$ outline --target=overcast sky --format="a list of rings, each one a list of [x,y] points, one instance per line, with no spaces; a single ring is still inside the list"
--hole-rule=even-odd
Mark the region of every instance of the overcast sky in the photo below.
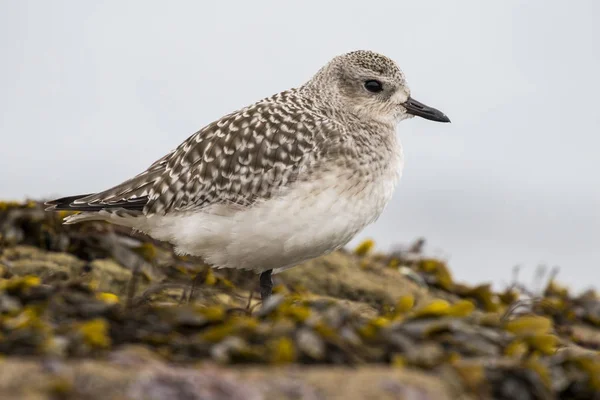
[[[0,1],[0,198],[46,197],[100,191],[138,173],[198,129],[221,116],[271,94],[302,84],[333,56],[356,49],[372,49],[395,59],[404,71],[415,98],[447,113],[453,124],[439,124],[417,118],[400,123],[398,131],[406,156],[404,175],[392,201],[381,218],[358,237],[374,237],[383,249],[424,236],[432,253],[446,257],[458,280],[506,282],[514,265],[526,266],[524,275],[528,280],[539,263],[561,266],[560,278],[577,289],[600,285],[600,29],[600,4],[596,1],[383,1],[247,1],[229,2],[171,1]]]

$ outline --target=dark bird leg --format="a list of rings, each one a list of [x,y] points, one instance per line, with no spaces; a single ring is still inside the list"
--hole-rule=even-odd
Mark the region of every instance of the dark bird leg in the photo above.
[[[265,271],[260,274],[260,288],[261,298],[263,302],[267,300],[271,295],[273,286],[272,275],[272,269]]]

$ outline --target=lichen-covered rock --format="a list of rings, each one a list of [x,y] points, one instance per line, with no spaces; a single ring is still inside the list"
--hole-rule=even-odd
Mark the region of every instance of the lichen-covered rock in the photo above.
[[[597,398],[600,388],[600,299],[593,291],[575,296],[552,280],[539,296],[515,285],[495,293],[489,284],[472,287],[454,281],[446,263],[422,256],[422,245],[388,255],[376,253],[372,241],[361,244],[354,252],[339,251],[275,275],[275,293],[264,305],[256,298],[256,275],[239,270],[212,270],[200,260],[175,255],[170,246],[101,222],[63,227],[56,214],[44,213],[36,202],[24,204],[0,204],[0,355],[0,397],[59,398],[328,398],[450,398]],[[195,370],[196,363],[209,363],[214,366]]]

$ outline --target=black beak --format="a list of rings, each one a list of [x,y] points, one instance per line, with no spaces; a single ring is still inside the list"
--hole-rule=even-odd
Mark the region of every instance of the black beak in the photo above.
[[[443,122],[450,122],[450,119],[442,112],[434,108],[425,105],[414,99],[409,97],[407,101],[402,104],[406,109],[408,113],[417,116],[430,120],[434,121]]]

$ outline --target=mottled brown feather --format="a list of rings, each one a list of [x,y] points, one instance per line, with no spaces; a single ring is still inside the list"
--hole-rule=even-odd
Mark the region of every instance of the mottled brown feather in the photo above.
[[[326,118],[307,107],[302,97],[292,90],[278,94],[213,122],[191,136],[174,150],[151,165],[146,171],[108,190],[76,199],[70,205],[69,209],[94,210],[116,208],[127,208],[128,203],[136,199],[147,199],[143,209],[144,214],[156,214],[163,215],[168,212],[197,210],[213,204],[231,204],[243,207],[251,205],[259,199],[268,199],[279,189],[295,181],[303,169],[323,156],[318,150],[327,148],[318,144],[326,141],[335,125]],[[139,209],[139,200],[134,204]]]

